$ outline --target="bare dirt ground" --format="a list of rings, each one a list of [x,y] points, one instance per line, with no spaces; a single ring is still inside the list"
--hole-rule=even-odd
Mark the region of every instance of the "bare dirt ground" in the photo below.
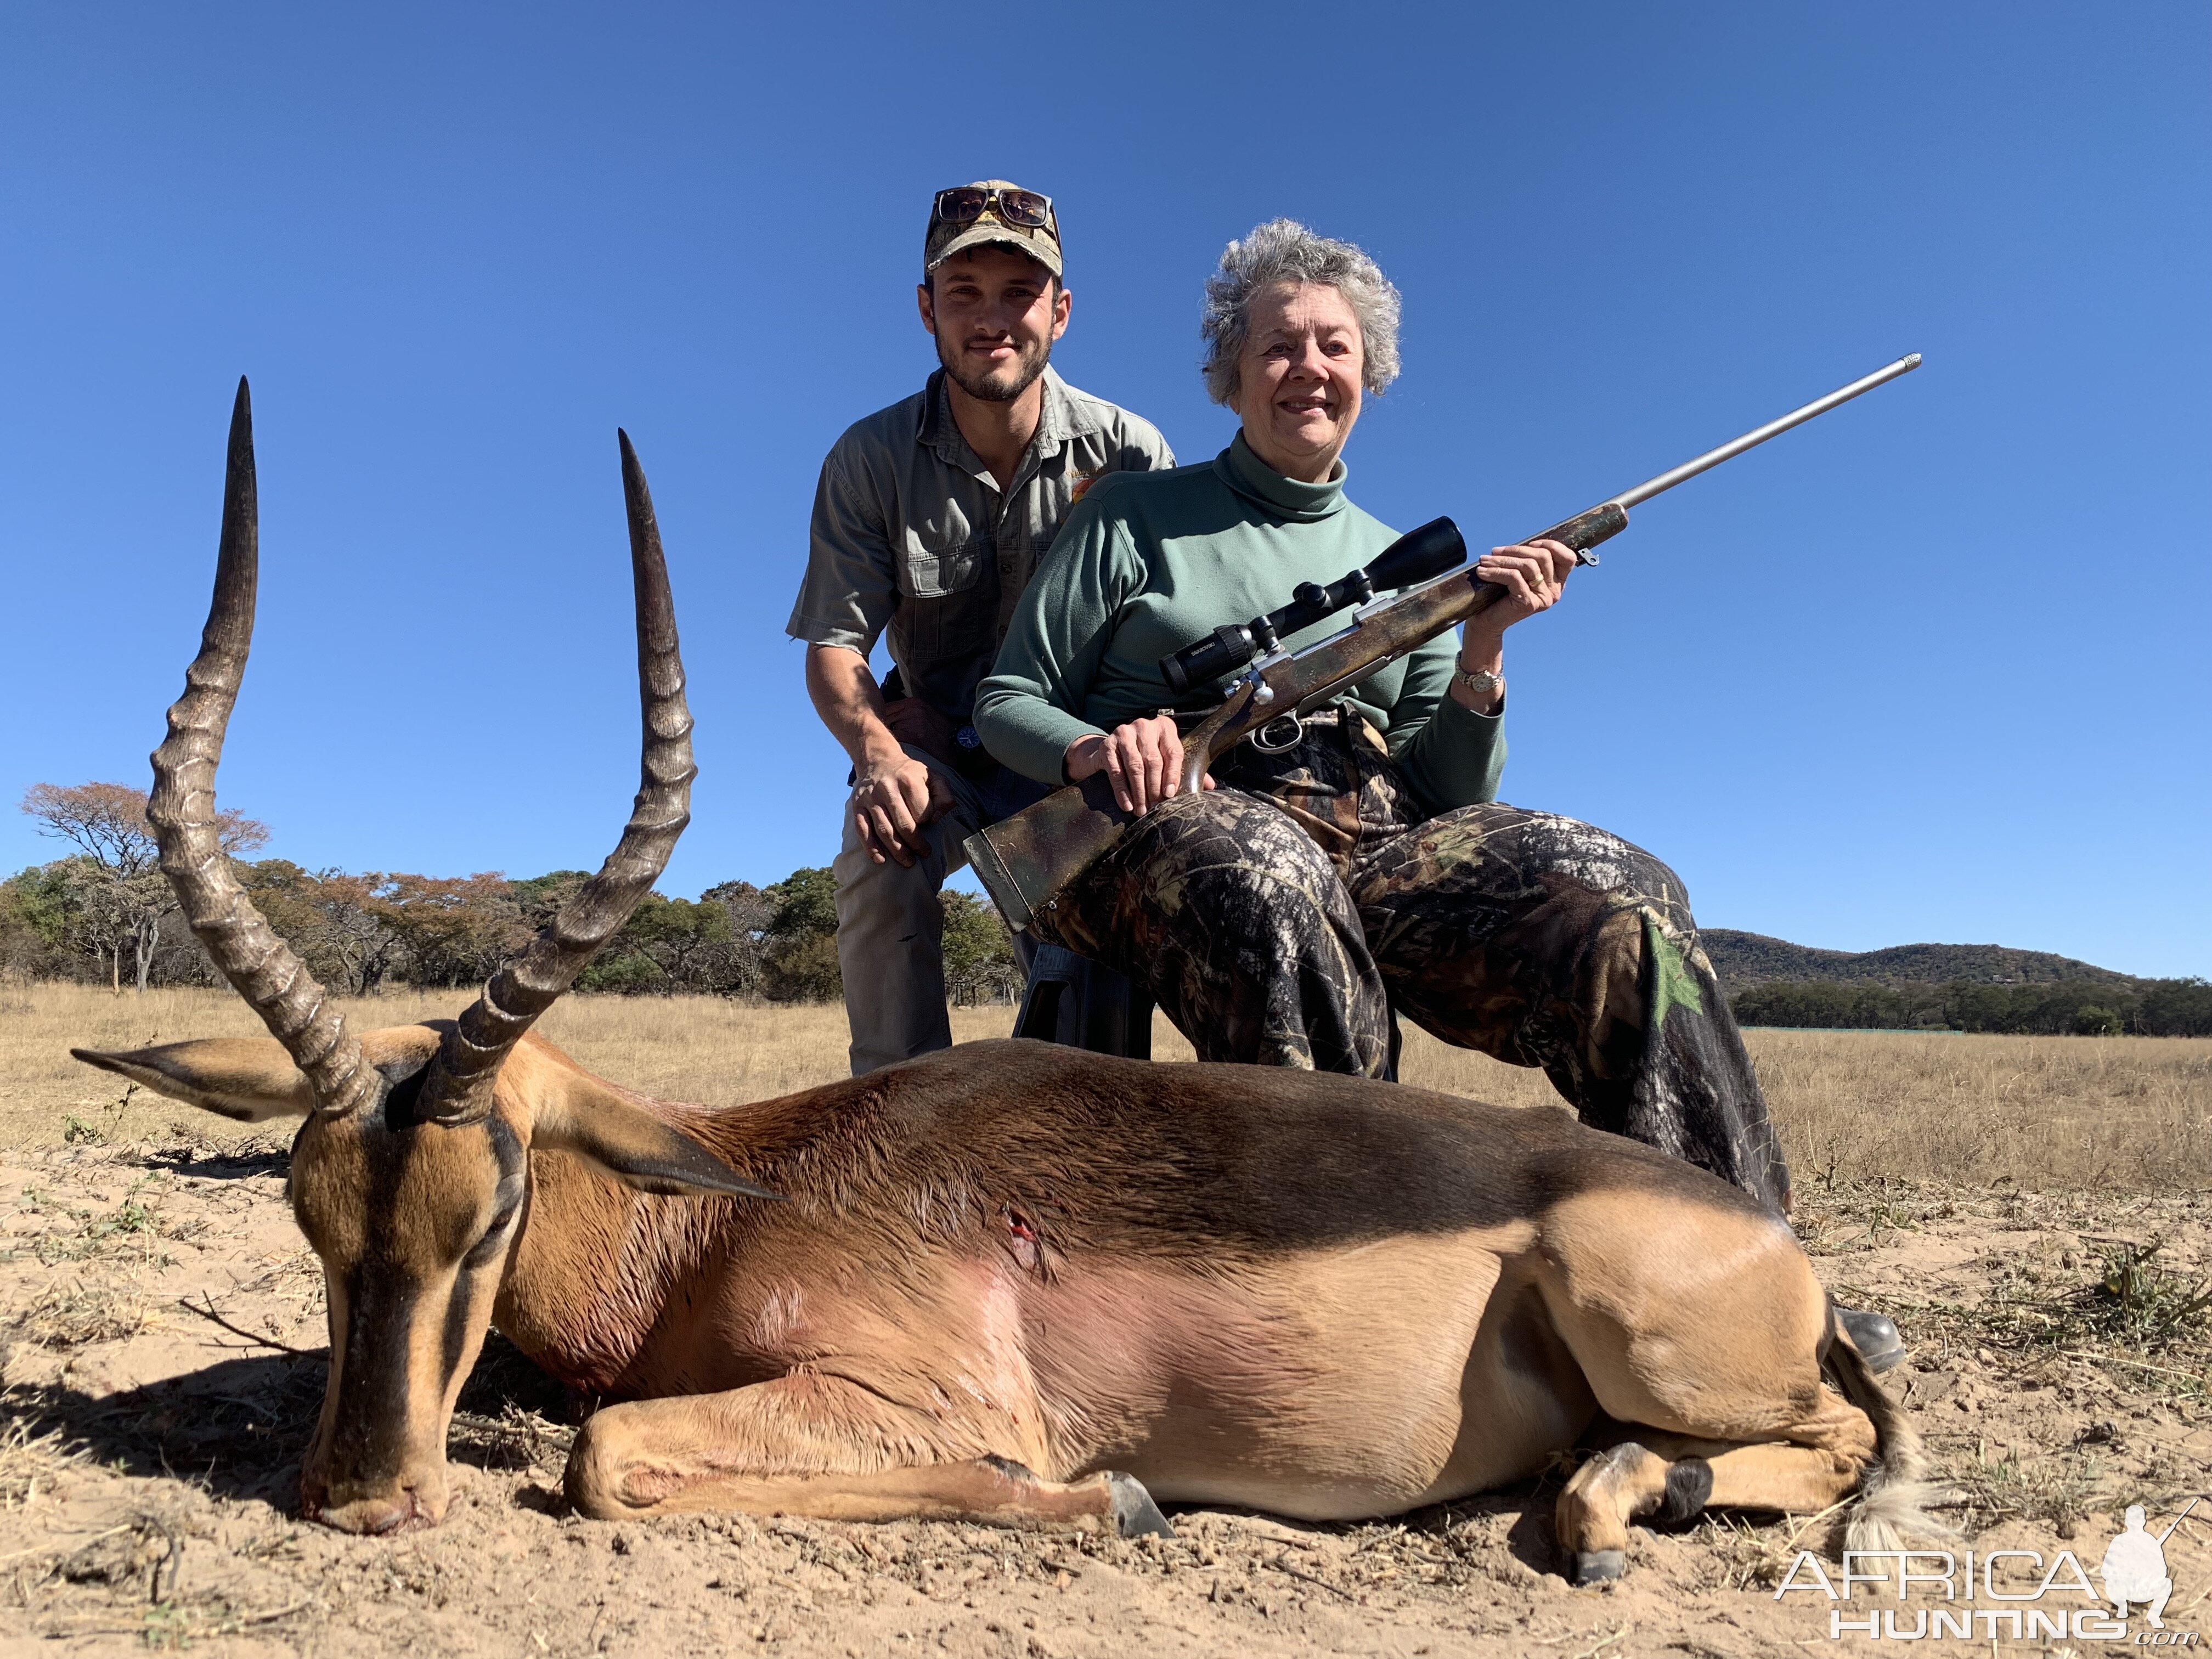
[[[0,1015],[0,1652],[120,1652],[185,1646],[214,1653],[670,1654],[1102,1656],[1143,1647],[1173,1653],[1612,1656],[1768,1654],[1832,1649],[1825,1599],[1772,1594],[1796,1548],[1825,1545],[1830,1520],[1717,1516],[1677,1534],[1640,1535],[1620,1585],[1577,1592],[1553,1573],[1549,1512],[1558,1477],[1386,1522],[1311,1528],[1240,1513],[1182,1510],[1174,1542],[1037,1536],[941,1525],[863,1526],[734,1516],[615,1525],[578,1519],[562,1503],[559,1474],[573,1424],[559,1392],[495,1338],[464,1395],[451,1446],[458,1497],[444,1527],[385,1540],[345,1538],[296,1519],[296,1469],[325,1375],[321,1278],[283,1203],[284,1141],[121,1091],[47,1052],[58,1023],[72,1040],[116,1044],[234,1028],[218,999],[146,1003],[40,993]],[[2132,1173],[2152,1164],[2177,1114],[2205,1121],[2212,1044],[1948,1048],[1920,1059],[1896,1046],[1963,1040],[1753,1034],[1801,1158],[1800,1228],[1821,1274],[1850,1300],[1893,1311],[1915,1348],[1894,1382],[1936,1452],[1948,1516],[1975,1548],[2075,1549],[2092,1572],[2126,1502],[2149,1506],[2154,1530],[2212,1480],[2212,1347],[2196,1297],[2212,1265],[2212,1185],[2181,1155],[2164,1190],[2037,1191],[2021,1177],[2051,1165],[2033,1130],[2080,1109],[2000,1089],[1978,1139],[1958,1123],[1980,1073],[2098,1091],[2094,1122],[2060,1138]],[[677,1097],[734,1100],[793,1086],[836,1069],[836,1011],[728,1011],[715,1017],[580,1002],[552,1034],[607,1074]],[[1806,1168],[1808,1102],[1850,1094],[1855,1073],[1899,1115],[1938,1117],[1913,1169]],[[2212,1624],[2212,1528],[2191,1516],[2166,1543],[2174,1632]],[[1968,1182],[1944,1164],[1952,1140],[2007,1167]],[[2088,1650],[2009,1637],[1976,1641],[1975,1653]],[[1004,1029],[1003,1011],[984,1011],[964,1035]],[[389,1000],[380,1024],[416,1012]]]

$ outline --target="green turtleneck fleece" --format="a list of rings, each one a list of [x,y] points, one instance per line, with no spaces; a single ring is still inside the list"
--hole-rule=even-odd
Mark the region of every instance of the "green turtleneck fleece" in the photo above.
[[[1332,482],[1315,485],[1286,478],[1260,461],[1240,434],[1212,463],[1148,473],[1114,473],[1099,478],[1074,508],[1018,605],[994,672],[980,686],[973,718],[988,749],[1004,763],[1038,781],[1060,784],[1068,744],[1176,702],[1158,660],[1229,623],[1239,623],[1283,606],[1301,581],[1328,583],[1372,560],[1397,534],[1345,498],[1341,462]],[[1456,650],[1448,634],[1379,671],[1341,700],[1381,729],[1407,778],[1432,811],[1492,800],[1506,754],[1501,717],[1476,714],[1445,696]],[[1342,617],[1324,621],[1283,641],[1292,649],[1340,629]]]

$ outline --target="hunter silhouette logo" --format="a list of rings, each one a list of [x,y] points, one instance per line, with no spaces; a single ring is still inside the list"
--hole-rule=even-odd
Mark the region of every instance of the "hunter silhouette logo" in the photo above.
[[[2145,1529],[2145,1510],[2142,1505],[2130,1505],[2124,1513],[2125,1528],[2108,1545],[2099,1570],[2107,1598],[2114,1604],[2118,1618],[2126,1620],[2130,1602],[2146,1603],[2145,1616],[2152,1630],[2164,1630],[2162,1613],[2174,1588],[2164,1559],[2163,1545],[2199,1500],[2192,1497],[2189,1504],[2155,1539]]]
[[[2042,1551],[2006,1547],[1983,1550],[1899,1549],[1845,1552],[1840,1574],[1832,1575],[1812,1552],[1800,1550],[1773,1596],[1778,1601],[1793,1592],[1814,1594],[1830,1601],[1828,1636],[1913,1641],[1933,1636],[1995,1640],[2051,1638],[2195,1648],[2201,1639],[2195,1631],[2169,1631],[2162,1616],[2176,1587],[2163,1553],[2166,1541],[2203,1498],[2193,1496],[2160,1533],[2151,1534],[2141,1504],[2126,1508],[2124,1528],[2108,1543],[2097,1565],[2101,1595],[2081,1558],[2063,1548],[2047,1559]],[[2130,1608],[2139,1608],[2146,1628],[2130,1636]]]

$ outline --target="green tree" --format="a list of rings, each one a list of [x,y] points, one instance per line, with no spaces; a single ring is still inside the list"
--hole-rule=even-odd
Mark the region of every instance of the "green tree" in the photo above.
[[[507,883],[508,895],[525,925],[534,933],[546,926],[588,878],[590,872],[575,870],[563,870]]]
[[[27,868],[0,884],[0,967],[31,978],[75,978],[84,960],[72,950],[71,890],[63,867],[66,860]]]
[[[673,900],[649,892],[617,936],[578,979],[580,989],[667,994],[682,992],[729,995],[749,990],[757,977],[756,942],[733,930],[727,905],[713,900]]]
[[[92,782],[76,786],[35,784],[22,797],[19,809],[38,824],[40,832],[76,847],[77,855],[64,861],[72,889],[74,927],[79,940],[111,963],[111,985],[119,992],[124,953],[132,953],[136,990],[146,990],[164,919],[178,908],[177,901],[159,866],[159,849],[146,816],[146,792],[118,783]],[[234,858],[266,844],[268,828],[232,809],[217,809],[215,830],[221,850]]]
[[[773,1000],[836,1000],[842,996],[843,988],[836,948],[836,912],[835,876],[829,867],[805,867],[763,891],[769,908],[764,938],[763,990]]]
[[[2200,977],[2151,981],[2144,987],[2135,1016],[2135,1028],[2149,1036],[2212,1036],[2212,983]]]
[[[1020,988],[1021,975],[1012,951],[1011,936],[996,908],[971,894],[946,888],[939,894],[944,914],[943,952],[945,985],[950,1002],[968,1006],[985,1000],[1005,1000]]]
[[[1936,1024],[1939,1007],[1933,999],[1877,981],[1808,981],[1768,982],[1748,988],[1734,998],[1732,1006],[1739,1024],[1747,1025],[1849,1030],[1899,1030]]]
[[[835,933],[837,923],[836,886],[833,871],[827,866],[803,867],[763,891],[771,906],[768,927],[769,933],[781,937],[799,937]]]
[[[830,1002],[841,1000],[844,990],[834,933],[777,939],[767,956],[762,991],[770,1000]]]

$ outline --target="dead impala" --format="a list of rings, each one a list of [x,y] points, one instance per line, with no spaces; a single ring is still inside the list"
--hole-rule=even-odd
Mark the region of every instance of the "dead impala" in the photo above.
[[[239,888],[216,842],[214,775],[251,640],[258,553],[250,416],[242,384],[231,433],[218,575],[202,647],[153,763],[161,860],[198,936],[276,1040],[210,1040],[79,1057],[177,1098],[242,1120],[298,1115],[290,1201],[327,1275],[331,1371],[301,1482],[309,1516],[363,1534],[440,1521],[448,1501],[443,1448],[456,1395],[493,1323],[550,1373],[610,1404],[583,1425],[566,1474],[574,1504],[599,1517],[721,1508],[860,1521],[907,1516],[1165,1532],[1155,1500],[1242,1504],[1311,1520],[1388,1515],[1529,1477],[1602,1423],[1609,1429],[1557,1500],[1557,1536],[1583,1582],[1617,1575],[1632,1519],[1689,1517],[1707,1504],[1813,1513],[1858,1492],[1853,1526],[1863,1547],[1914,1522],[1918,1442],[1850,1345],[1786,1224],[1737,1190],[1684,1163],[1549,1111],[1501,1109],[1389,1084],[1267,1068],[1129,1062],[1032,1042],[982,1042],[811,1091],[721,1111],[653,1101],[595,1078],[528,1030],[648,890],[688,817],[691,731],[665,569],[644,477],[621,441],[636,592],[645,774],[634,814],[605,866],[457,1021],[354,1034]]]

